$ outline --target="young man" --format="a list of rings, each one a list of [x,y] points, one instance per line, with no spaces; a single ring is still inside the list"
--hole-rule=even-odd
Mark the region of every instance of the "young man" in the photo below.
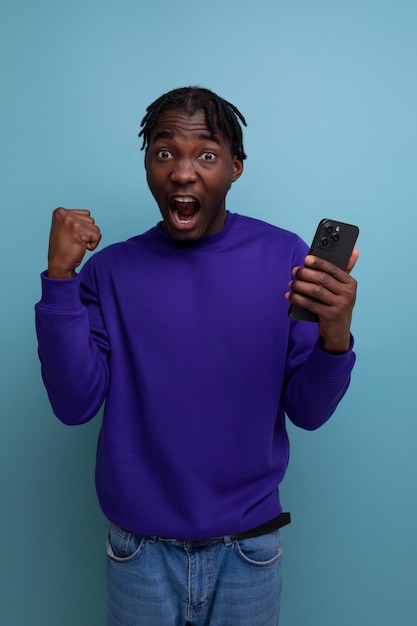
[[[76,271],[86,251],[96,249],[101,233],[87,210],[54,210],[50,239],[48,271],[42,275],[42,299],[36,306],[39,349],[44,381],[55,413],[67,425],[88,422],[105,403],[97,454],[96,483],[100,505],[110,521],[107,568],[108,625],[115,626],[145,625],[276,626],[278,619],[281,582],[281,553],[279,528],[289,522],[289,515],[282,512],[278,489],[286,471],[289,450],[285,422],[286,416],[303,429],[316,429],[330,417],[348,387],[354,360],[350,328],[357,283],[348,273],[307,254],[307,247],[296,235],[254,219],[226,212],[226,194],[243,170],[242,114],[232,105],[204,88],[181,88],[162,96],[148,108],[142,126],[147,181],[162,215],[162,222],[147,232],[93,254],[77,276]],[[291,321],[288,316],[288,302],[306,306],[319,315],[319,324]],[[355,250],[349,265],[349,272],[358,257]]]

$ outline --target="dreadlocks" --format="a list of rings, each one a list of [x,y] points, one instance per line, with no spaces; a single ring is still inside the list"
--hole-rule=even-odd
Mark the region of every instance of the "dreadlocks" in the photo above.
[[[177,109],[184,111],[191,116],[198,110],[204,110],[209,133],[216,134],[216,127],[222,131],[231,144],[232,155],[236,155],[241,160],[247,159],[244,151],[242,130],[239,120],[246,126],[246,122],[243,116],[235,106],[208,89],[197,87],[183,87],[171,91],[161,96],[147,107],[146,114],[141,123],[141,130],[138,136],[143,138],[142,150],[148,147],[159,116],[163,111]]]

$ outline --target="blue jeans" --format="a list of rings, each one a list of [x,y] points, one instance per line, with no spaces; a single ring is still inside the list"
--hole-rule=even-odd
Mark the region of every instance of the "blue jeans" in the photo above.
[[[277,626],[278,622],[281,588],[281,557],[282,553],[279,530],[259,537],[235,541],[227,539],[209,542],[166,540],[131,533],[111,524],[107,545],[107,569],[106,574],[108,617],[108,626],[184,626],[188,623],[194,626]]]

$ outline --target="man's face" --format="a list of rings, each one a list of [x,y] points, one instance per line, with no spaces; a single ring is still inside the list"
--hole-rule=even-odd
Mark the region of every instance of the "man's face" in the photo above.
[[[238,179],[243,170],[243,162],[231,153],[230,143],[218,129],[214,136],[209,133],[204,111],[198,110],[191,116],[181,110],[170,110],[160,113],[144,159],[148,185],[160,209],[163,219],[163,229],[177,240],[195,240],[205,235],[216,233],[223,228],[226,215],[225,198],[232,182]]]

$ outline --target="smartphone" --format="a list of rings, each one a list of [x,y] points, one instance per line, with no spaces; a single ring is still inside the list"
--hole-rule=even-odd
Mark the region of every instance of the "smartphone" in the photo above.
[[[310,248],[309,253],[313,255],[329,261],[345,271],[359,234],[359,229],[357,226],[329,219],[322,219],[318,226]],[[297,305],[290,304],[289,315],[291,319],[299,321],[318,321],[317,315],[308,310]]]

